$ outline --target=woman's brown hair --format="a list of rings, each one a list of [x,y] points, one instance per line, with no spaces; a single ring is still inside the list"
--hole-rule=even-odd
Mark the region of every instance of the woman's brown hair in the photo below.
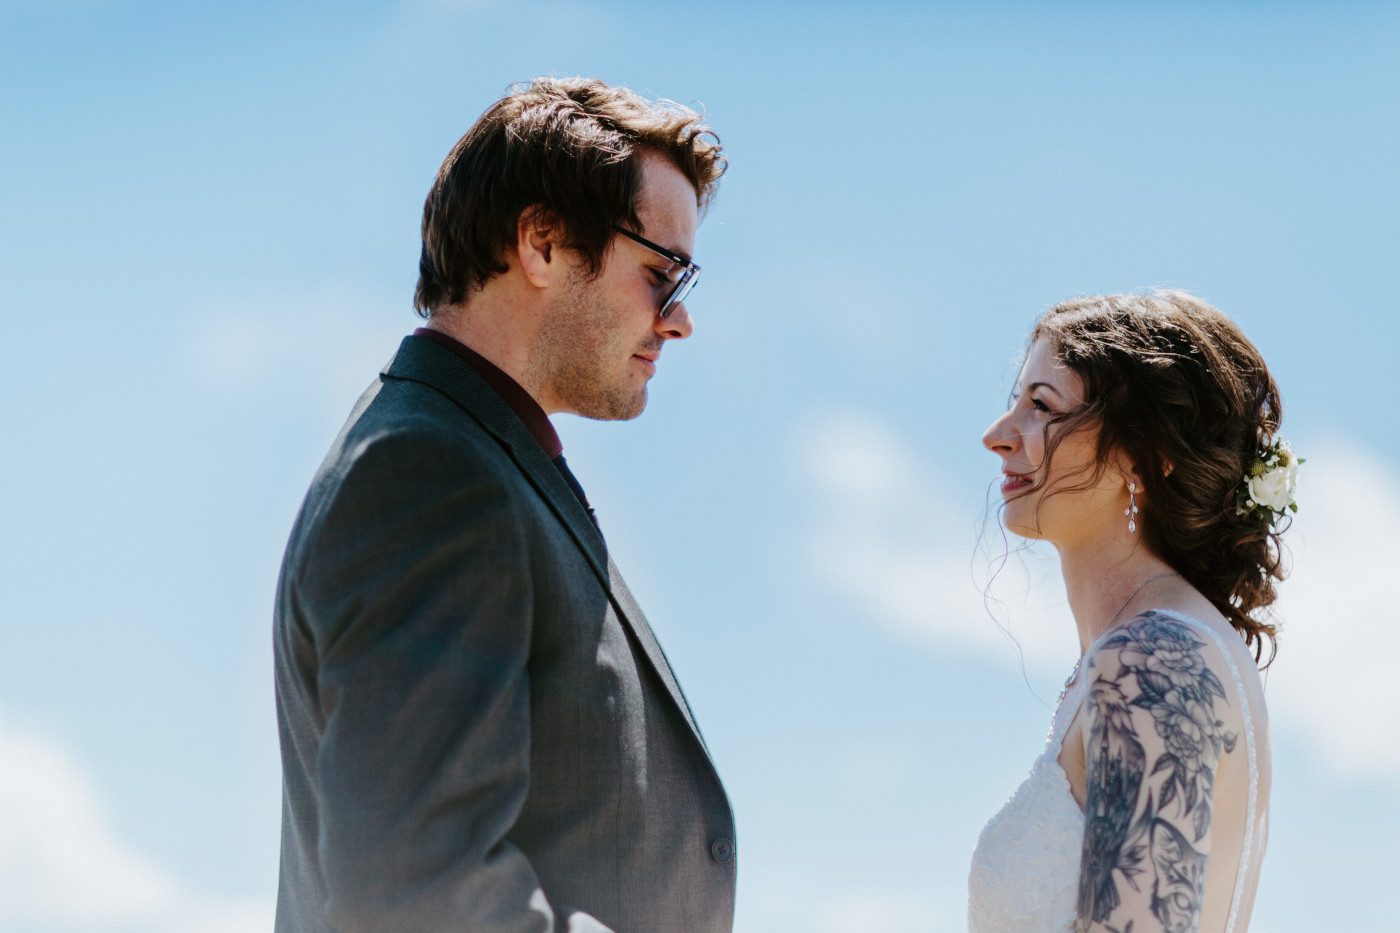
[[[1235,493],[1255,458],[1278,430],[1281,416],[1280,393],[1259,352],[1231,320],[1209,304],[1178,290],[1145,294],[1119,294],[1072,299],[1051,307],[1039,320],[1030,339],[1048,338],[1058,359],[1082,379],[1086,402],[1053,420],[1063,426],[1046,440],[1047,463],[1061,440],[1076,431],[1098,427],[1096,478],[1119,457],[1125,458],[1142,482],[1139,527],[1145,545],[1210,600],[1261,658],[1266,638],[1271,662],[1276,650],[1276,628],[1265,617],[1276,596],[1274,582],[1284,579],[1278,530],[1259,518],[1239,515]]]

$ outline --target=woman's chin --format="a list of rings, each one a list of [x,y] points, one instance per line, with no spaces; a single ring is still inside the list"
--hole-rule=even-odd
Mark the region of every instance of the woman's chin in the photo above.
[[[1002,516],[1002,524],[1005,530],[1020,537],[1032,540],[1039,540],[1042,536],[1039,527],[1018,513],[1022,510],[1016,508],[1009,503]]]

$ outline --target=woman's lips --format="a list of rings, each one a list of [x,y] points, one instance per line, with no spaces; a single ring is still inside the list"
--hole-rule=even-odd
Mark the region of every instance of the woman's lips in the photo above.
[[[1032,478],[1026,476],[1011,474],[1005,474],[1001,486],[1002,494],[1007,495],[1031,487],[1033,484]]]

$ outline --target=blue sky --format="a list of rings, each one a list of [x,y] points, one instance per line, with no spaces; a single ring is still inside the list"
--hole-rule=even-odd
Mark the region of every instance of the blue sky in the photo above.
[[[622,425],[557,418],[572,464],[597,504],[614,552],[676,663],[737,807],[740,859],[739,931],[931,933],[963,929],[966,862],[977,833],[1038,755],[1056,689],[1078,654],[1049,554],[1016,554],[987,607],[978,588],[1001,537],[977,532],[996,462],[976,441],[1005,400],[1024,335],[1039,310],[1069,295],[1160,286],[1188,288],[1232,315],[1262,349],[1285,393],[1285,431],[1307,459],[1279,661],[1269,675],[1277,769],[1271,841],[1252,930],[1389,929],[1388,872],[1400,816],[1400,706],[1391,687],[1400,631],[1388,584],[1400,559],[1400,448],[1390,375],[1399,331],[1394,283],[1399,240],[1400,10],[1393,4],[738,4],[429,2],[198,5],[114,0],[0,0],[0,344],[6,351],[0,562],[0,928],[18,933],[244,933],[267,929],[275,887],[280,790],[270,671],[270,604],[281,547],[309,477],[356,396],[410,328],[422,197],[446,150],[508,83],[542,73],[588,74],[706,109],[733,163],[696,246],[706,279],[690,300],[696,336],[668,350],[643,419]]]

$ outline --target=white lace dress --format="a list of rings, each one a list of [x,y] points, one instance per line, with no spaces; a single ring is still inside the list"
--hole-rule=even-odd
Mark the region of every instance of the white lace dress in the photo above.
[[[1029,776],[984,828],[974,849],[969,878],[969,928],[972,933],[1073,933],[1085,820],[1058,759],[1065,736],[1083,700],[1088,677],[1081,676],[1067,691],[1055,713],[1045,749],[1033,765]],[[1257,882],[1257,871],[1249,871],[1251,859],[1258,860],[1266,830],[1265,814],[1257,814],[1258,767],[1254,721],[1240,674],[1226,644],[1211,627],[1175,612],[1167,614],[1208,635],[1219,647],[1228,663],[1242,707],[1250,780],[1246,825],[1254,827],[1243,849],[1225,933],[1233,933],[1245,888]]]

